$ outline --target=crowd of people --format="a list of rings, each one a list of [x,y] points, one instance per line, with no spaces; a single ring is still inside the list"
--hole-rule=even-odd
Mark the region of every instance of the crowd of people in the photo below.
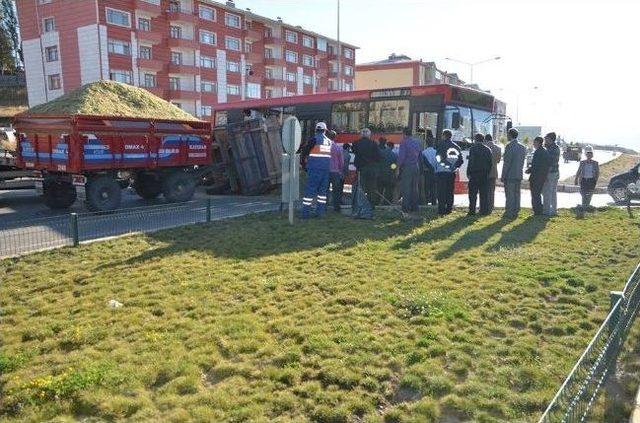
[[[328,190],[331,185],[333,209],[340,212],[345,181],[350,171],[350,154],[354,153],[358,187],[364,191],[371,206],[395,204],[396,198],[400,198],[403,214],[410,215],[418,212],[420,203],[437,206],[438,215],[447,215],[453,211],[456,174],[464,162],[461,147],[452,140],[452,130],[445,129],[438,141],[430,129],[426,130],[424,140],[413,137],[411,131],[406,127],[396,153],[396,146],[382,137],[375,143],[368,128],[362,129],[360,139],[351,145],[335,143],[336,132],[328,130],[325,122],[318,122],[314,136],[301,149],[302,160],[307,172],[307,180],[303,198],[303,218],[311,217],[313,201],[317,204],[315,214],[321,217],[326,211]],[[490,134],[475,134],[469,150],[466,174],[468,179],[469,215],[489,215],[494,211],[496,183],[499,175],[505,191],[505,218],[514,219],[519,215],[521,208],[521,192],[524,175],[528,173],[533,215],[556,216],[560,152],[554,131],[535,139],[533,157],[529,166],[525,166],[527,149],[518,139],[519,133],[514,127],[507,131],[508,141],[503,151]],[[581,187],[582,207],[589,207],[599,175],[599,165],[593,158],[593,148],[586,147],[586,159],[581,162],[574,182]],[[502,161],[501,173],[497,168]]]

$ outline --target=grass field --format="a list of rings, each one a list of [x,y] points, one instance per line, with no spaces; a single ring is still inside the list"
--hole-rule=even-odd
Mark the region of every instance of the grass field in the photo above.
[[[374,221],[357,221],[338,215],[289,227],[285,220],[273,215],[250,216],[223,223],[187,227],[144,236],[136,236],[0,261],[0,421],[76,420],[187,421],[325,422],[534,421],[541,413],[609,310],[609,290],[620,289],[640,258],[639,224],[621,211],[607,209],[578,220],[568,211],[551,220],[526,215],[512,222],[495,217],[475,218],[456,213],[446,218],[407,223],[391,215],[381,215]],[[108,309],[111,298],[124,303],[122,308]]]

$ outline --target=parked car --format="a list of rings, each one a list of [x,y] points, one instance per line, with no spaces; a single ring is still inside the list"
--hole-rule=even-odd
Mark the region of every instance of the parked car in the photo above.
[[[638,183],[640,179],[639,171],[640,169],[640,163],[627,172],[613,176],[610,181],[608,187],[608,192],[609,194],[617,204],[624,204],[630,199],[640,199],[640,191],[627,189],[630,183]]]

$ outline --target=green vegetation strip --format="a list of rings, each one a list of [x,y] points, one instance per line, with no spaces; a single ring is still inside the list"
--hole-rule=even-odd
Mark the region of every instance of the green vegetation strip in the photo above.
[[[620,289],[639,259],[638,225],[619,210],[601,210],[580,221],[567,212],[552,220],[525,216],[512,222],[495,217],[473,218],[456,213],[447,218],[405,223],[387,214],[370,223],[335,215],[290,227],[284,219],[273,215],[252,216],[215,224],[194,226],[0,261],[0,421],[63,421],[79,419],[150,421],[363,422],[488,421],[533,421],[539,416],[603,320],[609,308],[609,290]],[[112,298],[125,304],[112,310],[106,306]]]

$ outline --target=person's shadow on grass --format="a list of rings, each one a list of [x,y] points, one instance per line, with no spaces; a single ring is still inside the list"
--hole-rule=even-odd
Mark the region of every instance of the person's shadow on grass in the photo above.
[[[460,251],[468,250],[482,245],[494,235],[511,222],[509,219],[502,218],[488,225],[484,226],[479,229],[467,232],[446,249],[437,253],[435,258],[439,260],[448,258]]]
[[[487,248],[487,251],[495,252],[505,248],[511,249],[530,243],[543,231],[548,223],[549,218],[545,216],[529,216],[522,222],[502,233],[501,238],[493,245]]]
[[[451,237],[452,235],[465,229],[471,224],[473,218],[465,216],[459,216],[451,220],[438,226],[423,231],[415,235],[413,235],[396,243],[392,248],[396,250],[403,250],[411,248],[415,244],[431,242],[445,239]]]

